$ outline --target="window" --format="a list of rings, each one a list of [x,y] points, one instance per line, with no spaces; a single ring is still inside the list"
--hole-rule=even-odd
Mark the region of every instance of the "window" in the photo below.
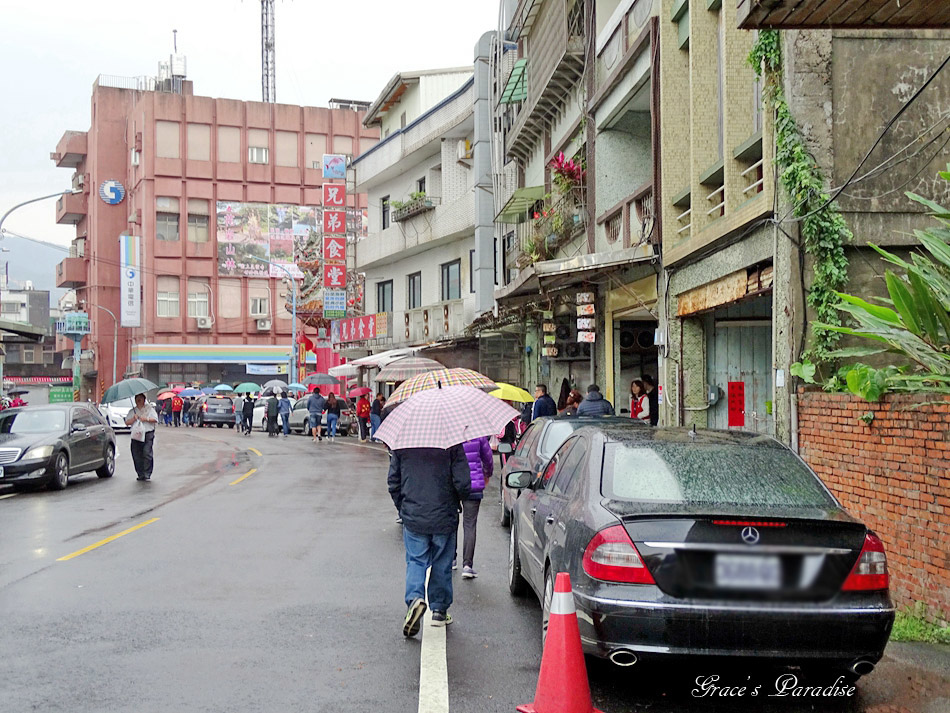
[[[536,424],[532,424],[518,443],[515,453],[513,454],[521,458],[534,458],[534,448],[539,438],[540,434],[543,429],[543,421]]]
[[[456,260],[452,262],[441,265],[441,299],[444,301],[460,299],[461,295],[460,272],[460,260]]]
[[[188,228],[187,239],[192,242],[203,243],[207,243],[209,239],[209,205],[207,200],[201,199],[189,199],[187,204],[188,206]]]
[[[393,311],[393,283],[391,279],[390,281],[382,282],[377,284],[377,312],[384,313]]]
[[[275,137],[275,161],[277,166],[294,167],[298,167],[298,157],[297,132],[277,131]]]
[[[267,164],[269,161],[269,136],[267,130],[257,129],[248,129],[248,162],[254,164]]]
[[[426,178],[422,177],[416,181],[416,192],[425,193],[426,191]]]
[[[50,364],[54,363],[55,357],[55,348],[50,345],[43,345],[43,364]]]
[[[156,155],[161,158],[167,158],[176,159],[180,158],[180,126],[179,122],[167,121],[156,121]]]
[[[405,128],[407,124],[407,114],[406,112],[402,112],[400,118],[400,128]]]
[[[352,155],[353,151],[353,141],[352,137],[338,135],[333,137],[332,145],[334,154]]]
[[[35,347],[31,345],[24,345],[22,352],[22,359],[23,363],[27,364],[31,364],[35,363]]]
[[[157,317],[178,317],[180,313],[179,277],[175,276],[159,276],[157,279]]]
[[[240,163],[241,147],[241,133],[239,127],[223,126],[219,126],[217,130],[217,159],[219,162]]]
[[[4,344],[3,349],[6,363],[20,363],[21,359],[21,345],[17,344]]]
[[[327,151],[327,136],[324,134],[315,134],[307,133],[305,136],[305,166],[317,170],[322,170],[322,157]]]
[[[469,262],[470,284],[470,293],[473,294],[476,292],[475,283],[475,250],[471,249],[469,252]]]
[[[390,224],[390,204],[389,206],[390,196],[386,195],[381,200],[381,221],[382,229],[384,230],[388,228]]]
[[[266,317],[268,314],[268,298],[265,296],[252,296],[250,299],[250,315],[253,317]]]
[[[156,213],[156,236],[158,240],[169,241],[179,241],[179,215],[176,213]]]
[[[608,243],[615,243],[620,237],[622,225],[622,212],[618,212],[606,220],[604,225],[605,227],[605,236]]]
[[[0,311],[5,314],[17,314],[20,310],[20,304],[16,302],[3,302],[0,307]]]
[[[573,481],[577,480],[578,473],[582,472],[587,450],[583,438],[577,438],[567,444],[568,449],[563,455],[559,455],[560,464],[550,492],[564,495],[568,494],[569,489]]]
[[[192,278],[188,280],[188,316],[193,318],[209,316],[209,307],[210,287],[205,279]]]
[[[415,309],[421,307],[422,300],[421,293],[421,289],[422,285],[421,280],[421,271],[408,276],[408,309]]]
[[[191,160],[210,161],[211,139],[211,129],[210,125],[188,123],[186,127],[187,149],[187,157]]]

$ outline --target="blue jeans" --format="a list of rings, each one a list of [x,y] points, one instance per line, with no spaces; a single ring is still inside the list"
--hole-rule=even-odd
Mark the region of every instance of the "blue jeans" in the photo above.
[[[339,418],[338,414],[328,413],[327,416],[327,422],[328,436],[332,438],[337,435],[337,425]]]
[[[281,421],[282,423],[283,435],[289,435],[290,430],[289,425],[289,414],[280,414]]]
[[[371,437],[374,437],[376,432],[381,424],[381,419],[379,415],[371,413],[370,417],[371,427]]]
[[[414,533],[404,526],[403,531],[407,565],[405,599],[407,607],[416,598],[426,598],[426,570],[431,567],[428,588],[428,607],[433,611],[446,612],[453,601],[452,562],[455,556],[457,533],[428,535]]]

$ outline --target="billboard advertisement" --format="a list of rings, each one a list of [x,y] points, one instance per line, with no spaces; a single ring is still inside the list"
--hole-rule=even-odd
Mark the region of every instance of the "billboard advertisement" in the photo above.
[[[297,278],[302,278],[303,274],[297,265],[298,257],[309,241],[318,231],[318,222],[321,218],[319,208],[279,204],[248,203],[219,201],[217,207],[218,275],[232,277],[285,277],[281,265]]]

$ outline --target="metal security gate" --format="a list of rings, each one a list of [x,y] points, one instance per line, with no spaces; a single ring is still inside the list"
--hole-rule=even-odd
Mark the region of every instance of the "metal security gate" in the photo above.
[[[493,380],[523,386],[524,334],[503,334],[501,335],[483,336],[479,337],[479,371]]]
[[[711,428],[734,428],[774,434],[774,419],[772,407],[772,340],[771,295],[745,303],[716,311],[706,317],[708,383],[718,401],[708,409],[708,423]]]

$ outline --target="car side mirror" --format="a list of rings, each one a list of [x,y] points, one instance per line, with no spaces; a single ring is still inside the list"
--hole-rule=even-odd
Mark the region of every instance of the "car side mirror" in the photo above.
[[[513,446],[509,443],[502,442],[498,444],[497,450],[499,454],[511,454],[513,451]]]
[[[534,479],[534,474],[529,471],[514,471],[507,474],[506,481],[506,487],[513,489],[524,489],[530,487]]]

